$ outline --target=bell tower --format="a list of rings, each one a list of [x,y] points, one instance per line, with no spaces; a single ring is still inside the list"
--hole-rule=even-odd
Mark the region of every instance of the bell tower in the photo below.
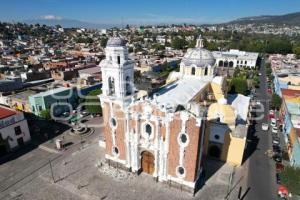
[[[105,49],[106,56],[105,60],[101,61],[100,65],[102,73],[102,80],[103,84],[102,89],[102,96],[111,99],[118,100],[124,102],[130,100],[134,93],[134,62],[128,58],[128,51],[122,38],[115,36],[108,40],[107,45]]]

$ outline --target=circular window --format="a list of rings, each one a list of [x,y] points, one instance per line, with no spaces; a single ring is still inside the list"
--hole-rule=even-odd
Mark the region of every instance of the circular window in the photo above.
[[[221,139],[220,138],[220,136],[218,135],[214,135],[214,138],[217,140]]]
[[[154,130],[152,124],[149,122],[145,122],[144,124],[143,122],[141,129],[142,127],[142,135],[144,139],[148,140],[153,139],[154,135],[153,132],[154,134]]]
[[[110,121],[110,123],[111,127],[115,128],[117,126],[117,122],[115,118],[111,118]]]
[[[181,178],[185,177],[185,168],[182,166],[178,166],[176,170],[176,172],[177,176]]]
[[[180,139],[183,144],[185,144],[187,142],[187,138],[186,134],[181,134]]]
[[[185,133],[180,133],[178,136],[177,140],[179,145],[184,146],[184,147],[188,145],[189,141],[189,138],[187,134]]]
[[[114,152],[112,152],[114,156],[118,156],[119,154],[119,149],[117,147],[113,147],[112,151]]]

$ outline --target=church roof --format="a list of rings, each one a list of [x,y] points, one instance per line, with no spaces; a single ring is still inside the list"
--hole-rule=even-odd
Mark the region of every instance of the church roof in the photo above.
[[[182,105],[186,105],[189,102],[204,88],[211,82],[213,78],[212,76],[202,77],[201,78],[192,76],[186,76],[179,80],[168,85],[164,87],[156,93],[156,100],[159,105],[172,106]]]
[[[247,120],[248,115],[248,111],[250,102],[250,97],[249,97],[239,94],[235,95],[228,95],[228,97],[227,99],[229,104],[236,110],[236,115],[237,113],[238,119],[237,124],[245,124]]]
[[[125,42],[122,38],[118,37],[114,36],[116,37],[113,37],[109,38],[108,42],[107,43],[107,47],[114,47],[125,46]]]
[[[199,47],[188,50],[188,51],[185,55],[182,61],[186,66],[197,65],[195,66],[200,67],[213,66],[215,63],[215,59],[213,55],[210,51],[200,47]]]

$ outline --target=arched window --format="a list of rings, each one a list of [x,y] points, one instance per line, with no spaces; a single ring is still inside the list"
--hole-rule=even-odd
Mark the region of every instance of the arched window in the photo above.
[[[119,65],[120,63],[120,56],[117,56],[117,61]]]
[[[131,95],[132,91],[131,90],[131,85],[130,78],[128,75],[126,78],[126,86],[125,84],[126,88],[126,95]]]
[[[229,63],[229,67],[233,67],[234,64],[233,61],[230,61]]]
[[[114,78],[110,77],[108,79],[109,95],[114,95],[115,93],[115,87]]]
[[[195,67],[192,67],[191,74],[191,75],[195,75]]]
[[[219,63],[219,67],[223,67],[224,64],[222,60],[220,60]]]
[[[228,61],[225,61],[224,63],[224,67],[228,67]]]
[[[209,68],[205,67],[204,75],[206,75],[204,76],[208,75],[208,69]]]
[[[145,132],[150,136],[152,133],[152,128],[150,124],[146,124],[145,128]]]

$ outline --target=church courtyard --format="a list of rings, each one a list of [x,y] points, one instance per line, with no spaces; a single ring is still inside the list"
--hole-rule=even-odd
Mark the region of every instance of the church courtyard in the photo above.
[[[49,200],[54,199],[85,199],[94,200],[137,199],[200,199],[201,196],[208,200],[223,199],[228,192],[229,186],[230,174],[233,168],[227,164],[221,165],[215,169],[209,167],[213,172],[207,171],[206,175],[209,177],[210,173],[214,173],[207,181],[202,189],[195,196],[169,186],[165,183],[158,183],[150,176],[146,174],[141,174],[138,176],[110,167],[104,164],[104,148],[98,147],[97,138],[88,145],[85,145],[83,149],[76,147],[72,148],[61,154],[47,152],[41,149],[36,149],[10,162],[5,163],[5,167],[2,167],[0,172],[2,181],[1,186],[1,199],[45,199]],[[11,168],[11,162],[19,166],[35,163],[32,171],[24,171],[20,168]],[[52,160],[53,179],[46,157]],[[214,160],[211,166],[217,166]],[[8,181],[13,178],[17,179],[14,181]],[[14,174],[13,177],[8,175]]]

